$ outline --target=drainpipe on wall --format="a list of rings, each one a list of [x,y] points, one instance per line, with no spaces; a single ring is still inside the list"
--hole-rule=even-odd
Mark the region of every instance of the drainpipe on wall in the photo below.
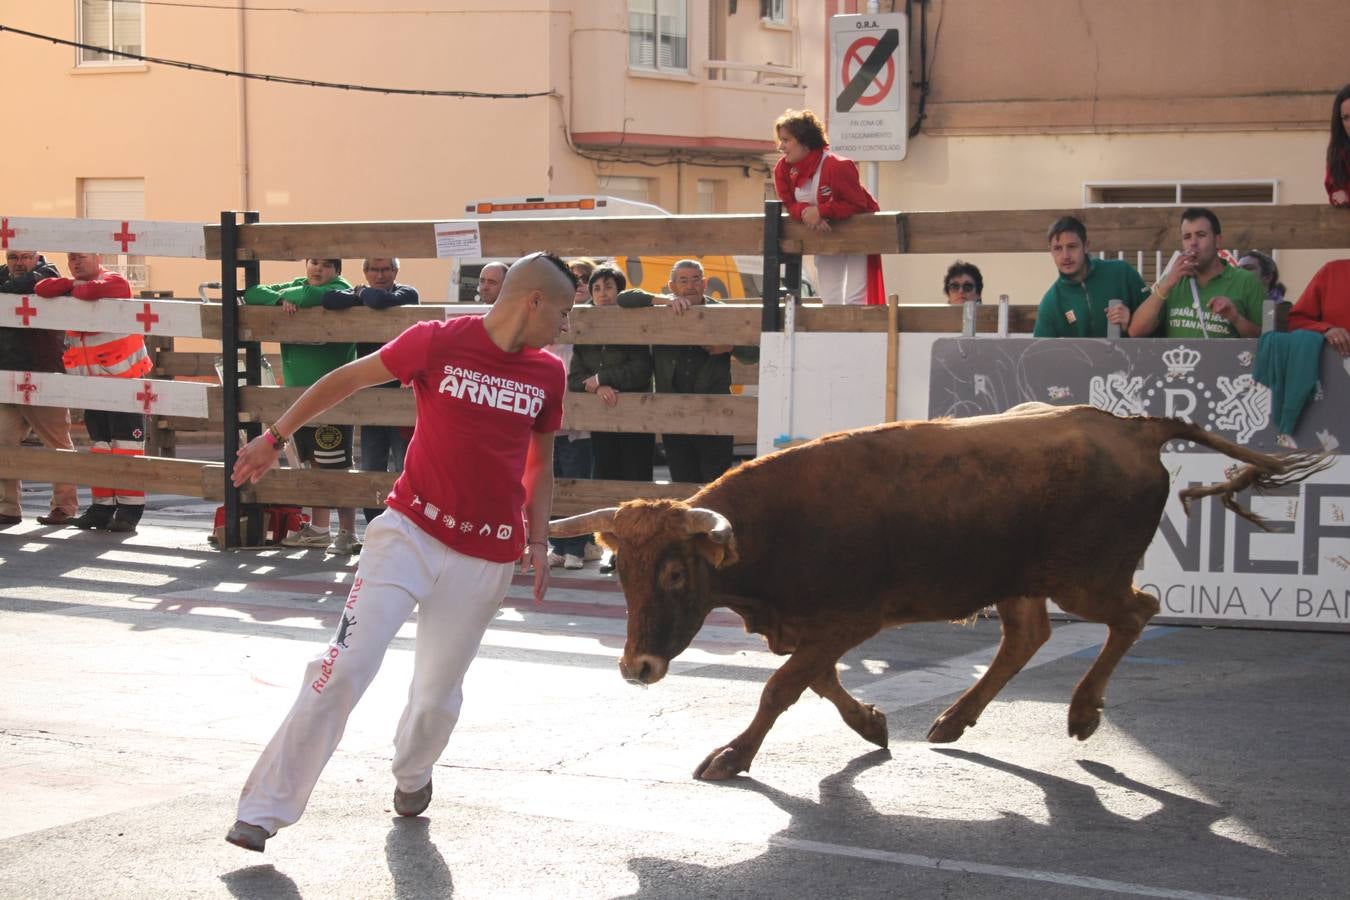
[[[247,78],[239,77],[237,88],[237,138],[239,209],[250,210],[249,153],[247,109]],[[236,17],[237,43],[237,69],[242,72],[247,71],[246,54],[245,0],[238,0]]]

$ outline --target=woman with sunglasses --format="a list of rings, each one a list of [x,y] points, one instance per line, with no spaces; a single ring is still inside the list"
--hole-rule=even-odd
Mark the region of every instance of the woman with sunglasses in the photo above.
[[[983,278],[978,267],[968,262],[958,259],[950,265],[945,275],[943,288],[948,304],[959,305],[969,300],[982,301]]]

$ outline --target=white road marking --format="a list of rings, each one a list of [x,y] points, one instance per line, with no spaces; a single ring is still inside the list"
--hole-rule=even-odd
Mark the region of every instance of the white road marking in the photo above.
[[[1226,896],[1162,888],[1098,878],[940,858],[774,836],[768,839],[772,846],[836,856],[864,859],[921,868],[1044,882],[1072,887],[1151,897],[1174,898],[1178,900],[1237,900]]]

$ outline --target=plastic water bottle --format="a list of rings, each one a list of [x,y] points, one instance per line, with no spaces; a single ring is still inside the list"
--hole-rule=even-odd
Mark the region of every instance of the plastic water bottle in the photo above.
[[[1110,339],[1119,339],[1121,336],[1121,327],[1118,323],[1112,322],[1108,324],[1107,337]],[[1108,310],[1124,305],[1124,301],[1118,298],[1111,298],[1108,302]]]
[[[1000,337],[1007,337],[1009,333],[1009,320],[1010,304],[1009,295],[1003,294],[999,296],[998,317],[998,325],[997,332]]]
[[[976,318],[979,305],[978,301],[971,299],[963,302],[962,325],[962,335],[966,337],[974,337],[976,334]]]

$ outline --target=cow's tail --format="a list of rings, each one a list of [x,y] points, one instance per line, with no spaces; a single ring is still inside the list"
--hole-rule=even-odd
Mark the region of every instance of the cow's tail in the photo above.
[[[1153,419],[1164,426],[1160,442],[1175,439],[1188,440],[1209,448],[1246,464],[1227,470],[1228,480],[1219,483],[1182,489],[1178,494],[1188,515],[1191,500],[1218,495],[1226,508],[1263,528],[1268,528],[1262,517],[1241,506],[1234,495],[1251,487],[1260,491],[1301,481],[1333,464],[1336,460],[1330,453],[1305,451],[1277,455],[1262,453],[1232,442],[1191,423],[1173,419]]]

